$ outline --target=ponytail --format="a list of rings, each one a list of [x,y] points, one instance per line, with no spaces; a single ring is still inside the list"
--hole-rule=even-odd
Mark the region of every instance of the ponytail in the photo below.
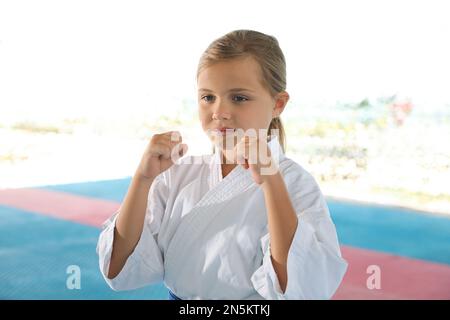
[[[286,137],[284,127],[280,118],[281,117],[276,117],[274,118],[273,118],[269,126],[268,131],[268,136],[272,136],[272,130],[275,129],[277,133],[277,137],[282,148],[283,152],[286,152]]]

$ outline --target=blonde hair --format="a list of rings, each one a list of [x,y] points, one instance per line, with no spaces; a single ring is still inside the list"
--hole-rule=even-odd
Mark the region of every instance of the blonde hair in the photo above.
[[[275,37],[259,32],[251,30],[235,30],[213,41],[204,52],[201,57],[198,65],[197,74],[197,78],[201,71],[215,63],[226,60],[250,56],[257,61],[261,68],[263,77],[262,81],[264,86],[268,89],[272,97],[281,92],[286,90],[286,64],[284,55],[279,45],[278,41]],[[273,129],[278,129],[278,138],[281,146],[284,152],[286,144],[284,127],[279,116],[271,120],[268,130],[269,135]]]

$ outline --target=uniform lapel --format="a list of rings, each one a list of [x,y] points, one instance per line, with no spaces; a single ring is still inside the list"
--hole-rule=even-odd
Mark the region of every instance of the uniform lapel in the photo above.
[[[176,266],[176,253],[194,246],[191,242],[197,240],[197,235],[201,234],[205,228],[208,228],[219,213],[223,211],[228,202],[235,197],[241,195],[252,187],[257,187],[253,181],[250,171],[245,169],[240,165],[236,166],[224,179],[222,176],[219,156],[214,155],[211,157],[210,168],[211,172],[209,181],[210,185],[210,189],[192,209],[180,222],[178,227],[167,249],[165,256],[166,267]],[[283,154],[281,147],[278,142],[278,139],[273,139],[268,143],[273,157],[278,159],[275,161],[281,161]]]

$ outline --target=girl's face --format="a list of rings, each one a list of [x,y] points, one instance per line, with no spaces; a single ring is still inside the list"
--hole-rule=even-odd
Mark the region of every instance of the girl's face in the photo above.
[[[289,99],[287,92],[280,92],[276,97],[272,97],[268,89],[263,86],[263,80],[262,71],[258,63],[251,57],[244,57],[216,63],[202,70],[198,76],[198,87],[199,117],[204,131],[214,140],[210,133],[221,136],[230,134],[237,129],[247,130],[252,129],[258,130],[263,129],[267,130],[272,119],[280,115]]]

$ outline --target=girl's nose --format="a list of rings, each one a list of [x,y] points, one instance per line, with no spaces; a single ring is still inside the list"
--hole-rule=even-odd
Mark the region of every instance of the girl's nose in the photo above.
[[[212,119],[215,120],[229,120],[231,117],[229,113],[221,112],[214,112],[212,116]]]
[[[229,120],[231,117],[231,115],[227,106],[223,102],[219,102],[215,104],[212,116],[213,121],[214,120]]]

